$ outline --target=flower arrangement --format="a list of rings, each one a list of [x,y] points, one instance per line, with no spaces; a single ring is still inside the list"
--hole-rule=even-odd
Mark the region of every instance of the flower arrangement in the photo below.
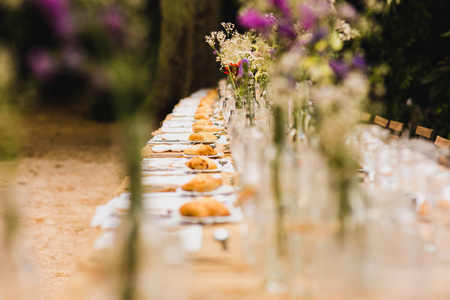
[[[333,185],[332,189],[338,192],[339,209],[338,216],[342,226],[351,217],[352,211],[348,193],[355,174],[357,157],[346,140],[347,134],[356,123],[361,108],[368,96],[369,88],[363,56],[351,41],[361,35],[355,28],[359,21],[357,13],[350,4],[343,2],[336,4],[331,0],[304,1],[270,0],[271,1],[255,1],[244,9],[239,18],[240,24],[263,34],[280,45],[279,61],[270,73],[271,81],[271,93],[274,97],[275,105],[282,107],[287,115],[312,114],[311,128],[301,128],[303,132],[309,133],[308,137],[311,145],[315,145],[326,159],[332,176]],[[313,104],[313,111],[308,105],[311,100]]]
[[[221,23],[225,31],[214,31],[209,35],[205,36],[206,41],[214,50],[216,57],[216,61],[220,63],[220,69],[227,75],[231,82],[236,93],[237,107],[242,108],[243,104],[242,97],[247,91],[249,82],[253,79],[257,83],[267,86],[269,79],[268,72],[273,66],[275,55],[277,51],[277,47],[269,44],[267,40],[261,35],[252,30],[242,34],[237,31],[233,23]]]

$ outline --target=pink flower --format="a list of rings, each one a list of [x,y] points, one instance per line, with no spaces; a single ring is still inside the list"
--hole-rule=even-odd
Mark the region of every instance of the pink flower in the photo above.
[[[268,32],[272,26],[274,22],[275,21],[271,18],[262,14],[256,10],[254,9],[249,9],[246,11],[238,16],[238,23],[242,26],[248,28],[254,29],[261,32]]]
[[[66,1],[62,0],[34,0],[34,2],[37,6],[48,19],[51,26],[55,34],[61,38],[65,39],[69,39],[73,36],[75,32],[75,28],[72,17],[69,12],[68,6]]]
[[[289,19],[292,17],[292,13],[289,6],[289,2],[285,0],[270,0],[271,4],[279,10],[280,10],[284,17],[288,19]]]
[[[52,58],[49,53],[45,50],[41,49],[36,49],[31,51],[28,55],[28,64],[31,70],[34,74],[36,76],[40,79],[47,80],[54,72],[55,66]]]
[[[318,17],[316,15],[314,11],[310,6],[306,5],[301,5],[299,8],[301,19],[301,24],[303,28],[307,30],[310,29],[315,26],[318,21]]]

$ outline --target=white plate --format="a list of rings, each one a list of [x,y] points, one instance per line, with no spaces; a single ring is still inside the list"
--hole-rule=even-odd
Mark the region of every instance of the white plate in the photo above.
[[[183,156],[189,158],[193,158],[199,156],[204,156],[210,158],[216,158],[223,157],[225,153],[221,152],[214,155],[200,155],[194,154],[196,155],[191,155],[183,153]]]
[[[222,185],[214,190],[207,192],[196,192],[186,191],[179,187],[175,191],[183,195],[190,196],[210,196],[224,194],[229,194],[234,193],[235,189],[233,186],[229,185]]]
[[[211,144],[216,143],[218,139],[217,140],[211,141],[189,141],[190,144]]]
[[[152,151],[155,153],[161,153],[170,151],[175,152],[181,152],[183,151],[188,147],[190,146],[186,145],[181,145],[178,144],[174,145],[156,145],[152,147]]]

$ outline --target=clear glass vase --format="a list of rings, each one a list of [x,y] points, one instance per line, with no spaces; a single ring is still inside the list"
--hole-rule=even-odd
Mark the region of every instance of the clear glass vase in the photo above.
[[[287,217],[289,208],[296,197],[297,190],[295,180],[297,177],[297,161],[294,152],[286,145],[282,147],[276,146],[268,147],[265,160],[265,166],[261,176],[256,203],[257,216],[259,216],[258,223],[260,249],[259,260],[264,283],[264,288],[268,291],[274,293],[287,293],[289,285],[289,273],[291,262],[291,254],[289,250],[289,238],[287,228]]]
[[[338,228],[337,203],[333,198],[329,186],[329,173],[325,160],[314,150],[306,147],[300,155],[300,173],[296,180],[299,188],[298,196],[289,208],[288,220],[289,248],[292,258],[289,273],[289,293],[294,296],[307,297],[315,297],[320,295],[322,276],[326,270],[327,250]]]

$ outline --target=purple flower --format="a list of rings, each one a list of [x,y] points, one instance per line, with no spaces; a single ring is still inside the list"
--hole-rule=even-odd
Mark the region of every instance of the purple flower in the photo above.
[[[272,59],[274,59],[278,51],[278,50],[273,48],[268,50]]]
[[[290,8],[289,5],[288,1],[284,0],[270,0],[270,3],[276,8],[280,10],[283,15],[286,19],[290,19],[292,17],[292,13]]]
[[[324,37],[328,36],[328,32],[329,33],[327,28],[322,26],[313,32],[313,36],[311,38],[311,42],[317,42],[324,38]]]
[[[329,64],[330,68],[332,69],[336,76],[337,76],[340,78],[345,78],[349,71],[347,66],[344,62],[340,61],[330,61]]]
[[[302,27],[307,30],[310,29],[315,26],[318,21],[318,18],[315,13],[313,9],[308,5],[304,4],[305,5],[300,5],[299,9],[300,13],[301,23]]]
[[[55,67],[53,60],[47,51],[40,49],[36,49],[31,51],[28,55],[27,59],[29,67],[35,76],[43,80],[49,79],[54,72]]]
[[[238,74],[237,78],[243,78],[244,80],[246,79],[253,78],[253,74],[250,71],[250,62],[246,59],[242,59],[240,62],[239,67]]]
[[[354,21],[356,20],[358,15],[356,10],[353,7],[353,6],[346,2],[341,2],[343,3],[339,3],[336,8],[339,17],[340,17],[345,20],[350,21]]]
[[[217,55],[218,53],[215,49],[213,52],[214,55]]]
[[[361,55],[355,55],[352,60],[352,66],[357,69],[364,70],[365,70],[366,64],[364,57]]]
[[[249,9],[242,14],[238,16],[238,23],[242,26],[248,28],[254,29],[261,32],[268,32],[272,26],[274,22],[272,18],[265,16],[255,9]]]
[[[240,62],[240,66],[247,72],[250,66],[250,63],[248,59],[241,59]]]
[[[125,23],[124,16],[121,10],[117,6],[113,5],[108,5],[101,13],[101,19],[103,24],[107,31],[116,42],[120,43],[124,40],[125,36]]]
[[[66,1],[62,0],[34,0],[37,6],[48,19],[51,26],[55,34],[61,38],[65,39],[69,39],[74,36],[75,31],[75,27],[71,16],[69,12],[68,6]]]
[[[280,24],[279,26],[279,30],[280,34],[291,39],[295,39],[297,35],[296,34],[296,33],[292,27],[291,25],[287,24]]]

